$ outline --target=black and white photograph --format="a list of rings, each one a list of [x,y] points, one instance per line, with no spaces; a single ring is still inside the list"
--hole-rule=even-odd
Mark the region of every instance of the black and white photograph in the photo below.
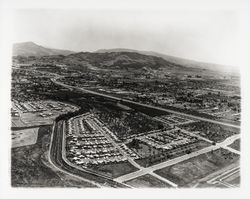
[[[84,7],[82,2],[81,7],[18,7],[12,10],[10,24],[12,28],[11,37],[11,53],[9,65],[1,66],[10,70],[9,79],[5,80],[5,85],[9,84],[9,116],[9,132],[1,132],[9,135],[8,157],[9,163],[9,180],[11,189],[24,189],[57,188],[61,189],[78,188],[84,193],[85,187],[97,191],[103,188],[121,188],[126,190],[135,189],[156,188],[164,191],[189,189],[194,190],[240,190],[242,186],[242,163],[241,159],[243,136],[242,125],[243,121],[242,90],[242,72],[240,66],[240,52],[242,15],[237,8],[233,9],[224,4],[215,9],[210,7],[197,8],[196,6],[185,8],[157,8],[115,8],[107,5],[101,9]]]

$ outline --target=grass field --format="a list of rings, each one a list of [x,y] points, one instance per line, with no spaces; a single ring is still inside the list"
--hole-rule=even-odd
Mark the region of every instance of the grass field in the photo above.
[[[25,129],[16,131],[12,131],[12,148],[24,146],[29,145],[35,144],[37,140],[38,133],[38,129],[40,128],[27,128],[29,129]]]
[[[241,143],[240,139],[235,140],[231,145],[228,146],[236,150],[240,151],[240,141]]]
[[[93,165],[92,169],[99,172],[100,173],[102,173],[111,177],[114,178],[130,173],[139,170],[136,168],[128,162],[124,162],[122,163],[117,163],[104,165],[94,166]]]
[[[226,166],[239,160],[239,155],[230,152],[230,151],[224,149],[220,149],[204,154],[198,156],[182,162],[162,169],[155,171],[158,175],[162,176],[175,183],[180,187],[189,187],[193,185],[198,182],[198,180],[212,173],[221,169]]]
[[[230,176],[229,178],[225,180],[227,183],[234,185],[239,185],[240,183],[240,176]]]
[[[172,187],[168,184],[148,174],[141,176],[125,182],[127,184],[133,187],[138,188],[168,188]]]

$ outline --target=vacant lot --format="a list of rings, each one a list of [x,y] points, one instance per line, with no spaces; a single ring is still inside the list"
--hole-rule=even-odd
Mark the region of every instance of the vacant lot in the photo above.
[[[196,183],[199,179],[204,177],[212,173],[213,172],[217,171],[226,166],[230,164],[239,160],[239,155],[230,152],[230,151],[223,149],[218,149],[218,150],[203,154],[180,163],[155,171],[157,174],[168,179],[169,180],[179,185],[179,187],[188,187]]]
[[[239,173],[234,174],[236,175],[231,176],[227,179],[224,181],[229,184],[238,186],[240,183],[240,178]]]
[[[96,166],[92,167],[92,169],[99,172],[100,173],[102,173],[111,177],[114,178],[130,173],[135,171],[139,169],[136,168],[128,162],[124,162],[122,163],[118,163],[103,165]]]
[[[127,184],[133,187],[138,188],[168,188],[172,187],[168,184],[148,174],[141,176],[131,180],[124,182]]]
[[[240,151],[240,141],[241,143],[240,139],[238,139],[235,141],[230,145],[228,146],[236,150]]]
[[[29,129],[25,129],[16,131],[12,131],[12,148],[23,146],[35,144],[37,140],[38,133],[38,129],[40,128],[27,128]]]

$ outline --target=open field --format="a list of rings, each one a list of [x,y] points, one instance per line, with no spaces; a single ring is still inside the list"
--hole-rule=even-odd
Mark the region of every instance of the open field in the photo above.
[[[147,174],[142,176],[141,176],[131,180],[124,182],[127,184],[133,187],[138,188],[156,188],[154,187],[161,188],[168,188],[172,187],[168,184],[158,179],[151,175]]]
[[[240,172],[239,161],[236,162],[227,166],[220,170],[213,173],[212,173],[204,178],[200,179],[198,185],[197,183],[197,187],[201,188],[210,187],[219,187],[226,188],[231,187],[231,188],[235,187],[239,187],[240,183]]]
[[[128,162],[120,162],[122,163],[117,163],[109,164],[105,165],[93,166],[93,170],[111,177],[114,178],[130,173],[139,170],[136,168]]]
[[[228,185],[239,186],[240,182],[240,170],[236,170],[236,171],[230,173],[225,176],[222,176],[224,177],[219,180],[226,185]]]
[[[175,183],[180,187],[190,187],[194,185],[196,183],[202,178],[212,173],[221,169],[226,166],[231,164],[239,160],[239,155],[230,152],[224,149],[220,148],[220,149],[204,154],[198,156],[177,164],[155,171],[158,175],[162,176]]]
[[[47,165],[44,161],[44,154],[47,153],[49,146],[51,130],[51,126],[48,126],[39,128],[38,133],[37,143],[33,145],[26,146],[14,148],[12,148],[11,155],[12,164],[11,165],[11,183],[13,187],[66,187],[64,186],[72,187],[76,187],[80,185],[83,187],[93,187],[93,185],[86,182],[81,182],[81,184],[77,183],[75,179],[69,178],[66,180],[62,180],[60,176],[54,171],[49,167]]]
[[[38,133],[38,129],[40,128],[27,128],[29,129],[25,129],[17,131],[12,131],[12,148],[24,146],[29,145],[35,144],[37,140]]]
[[[225,182],[227,182],[229,184],[236,185],[237,187],[240,183],[240,177],[239,173],[235,173],[237,174],[234,174],[226,179]]]
[[[237,139],[235,142],[228,146],[236,150],[240,151],[240,143],[241,143],[240,139]]]

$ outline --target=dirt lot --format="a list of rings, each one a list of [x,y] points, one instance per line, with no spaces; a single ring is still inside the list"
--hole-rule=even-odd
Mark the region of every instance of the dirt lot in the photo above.
[[[198,156],[172,166],[168,167],[155,171],[157,174],[168,179],[169,180],[179,185],[179,187],[189,187],[193,185],[200,179],[226,166],[239,160],[239,155],[230,152],[230,151],[223,149],[218,149],[218,150],[204,154]]]
[[[61,179],[57,173],[47,166],[47,163],[44,162],[45,157],[44,153],[47,153],[49,146],[51,130],[51,126],[39,127],[38,134],[37,143],[33,145],[25,146],[14,148],[12,148],[11,155],[11,183],[13,187],[66,187],[64,186],[72,187],[76,187],[80,185],[82,187],[94,187],[91,184],[84,182],[79,183],[72,179],[68,180]]]
[[[25,129],[17,131],[12,131],[12,148],[24,146],[29,145],[35,144],[37,140],[38,133],[38,129],[40,128],[27,128],[29,129]]]
[[[131,180],[124,182],[127,184],[133,187],[138,188],[170,188],[172,187],[168,184],[148,174],[141,176]]]

